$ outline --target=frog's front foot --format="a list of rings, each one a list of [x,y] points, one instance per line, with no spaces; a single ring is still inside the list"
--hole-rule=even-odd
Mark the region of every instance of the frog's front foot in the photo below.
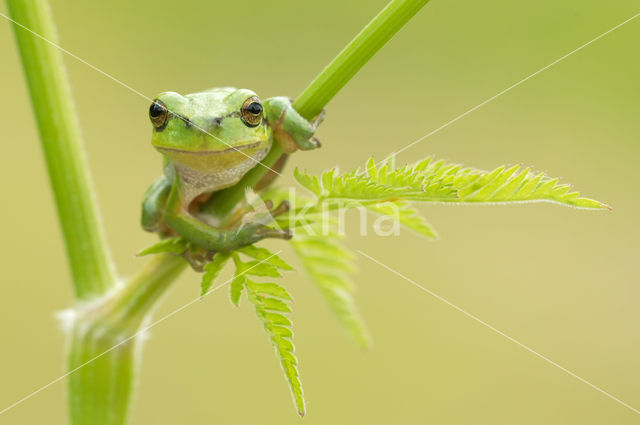
[[[292,239],[293,235],[289,229],[276,229],[265,226],[261,228],[256,232],[260,237],[261,239],[266,238],[274,238],[287,240]]]
[[[275,209],[272,201],[265,201],[266,211],[246,214],[242,221],[238,226],[236,230],[236,239],[240,247],[252,244],[266,238],[291,239],[293,235],[289,229],[282,229],[270,227],[267,224],[273,221],[274,218],[287,212],[290,210],[290,205],[286,200],[281,202]]]
[[[286,213],[290,210],[290,204],[288,200],[282,200],[278,206],[274,208],[272,200],[268,200],[263,203],[269,212],[270,216],[274,218]]]
[[[320,147],[321,143],[314,135],[317,128],[324,118],[324,110],[315,118],[310,122],[303,117],[293,108],[291,99],[284,97],[275,97],[265,100],[265,112],[267,120],[274,133],[274,138],[281,146],[285,153],[290,154],[294,152],[298,149],[303,150],[312,150]]]

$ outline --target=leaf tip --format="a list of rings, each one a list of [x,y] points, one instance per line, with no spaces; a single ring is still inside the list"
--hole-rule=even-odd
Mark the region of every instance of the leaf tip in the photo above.
[[[369,336],[365,335],[358,343],[359,343],[359,347],[362,353],[367,353],[371,352],[373,348],[373,344]]]
[[[579,198],[575,205],[579,208],[587,209],[592,210],[601,210],[612,211],[613,209],[611,206],[603,202],[594,199],[588,198]]]

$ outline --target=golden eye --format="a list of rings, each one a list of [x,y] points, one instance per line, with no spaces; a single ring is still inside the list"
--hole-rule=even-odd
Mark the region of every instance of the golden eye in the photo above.
[[[243,105],[241,111],[241,116],[243,121],[247,126],[252,127],[258,126],[261,123],[263,114],[263,108],[258,98],[254,96],[246,100]]]
[[[154,127],[158,130],[162,130],[166,126],[168,119],[169,114],[167,109],[165,105],[159,100],[155,100],[152,104],[149,109],[149,116],[152,123]]]

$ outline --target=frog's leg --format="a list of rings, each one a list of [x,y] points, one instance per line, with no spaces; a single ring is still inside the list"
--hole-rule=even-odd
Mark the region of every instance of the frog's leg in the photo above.
[[[264,106],[266,119],[273,131],[275,139],[280,143],[285,153],[289,154],[298,149],[305,150],[317,149],[321,145],[319,140],[313,136],[318,125],[322,122],[324,115],[324,111],[319,114],[311,123],[300,115],[293,107],[290,99],[285,97],[274,97],[264,100]]]
[[[164,226],[163,219],[163,215],[168,196],[171,189],[171,184],[165,176],[162,176],[149,187],[144,195],[142,209],[141,223],[144,230],[150,232],[158,232],[162,231]]]
[[[231,251],[254,243],[265,238],[273,238],[290,239],[292,235],[288,230],[281,230],[270,228],[259,221],[244,223],[233,229],[222,229],[210,226],[193,217],[190,213],[183,208],[182,203],[183,194],[177,182],[173,186],[168,198],[164,218],[165,222],[180,235],[184,237],[196,245],[210,251],[218,252],[223,251]]]

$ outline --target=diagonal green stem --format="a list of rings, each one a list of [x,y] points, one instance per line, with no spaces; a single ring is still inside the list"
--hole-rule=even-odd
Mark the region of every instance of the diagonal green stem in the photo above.
[[[378,51],[430,0],[393,0],[364,27],[355,37],[307,87],[294,102],[293,106],[304,118],[311,119],[318,115],[329,102],[342,88],[371,58]],[[216,193],[205,207],[210,212],[220,216],[226,216],[244,197],[247,189],[253,188],[276,162],[283,154],[280,144],[274,143],[269,153],[262,162],[266,167],[258,165],[248,172],[240,182],[232,187]]]
[[[356,36],[307,87],[294,102],[295,109],[303,116],[310,119],[318,115],[329,102],[364,65],[418,12],[426,5],[429,0],[393,0],[360,31]]]
[[[30,95],[64,238],[77,300],[85,300],[102,294],[114,283],[114,274],[108,249],[100,225],[92,187],[70,91],[60,52],[57,48],[18,25],[13,25]],[[11,17],[16,21],[53,42],[57,40],[48,2],[35,0],[7,0]]]

